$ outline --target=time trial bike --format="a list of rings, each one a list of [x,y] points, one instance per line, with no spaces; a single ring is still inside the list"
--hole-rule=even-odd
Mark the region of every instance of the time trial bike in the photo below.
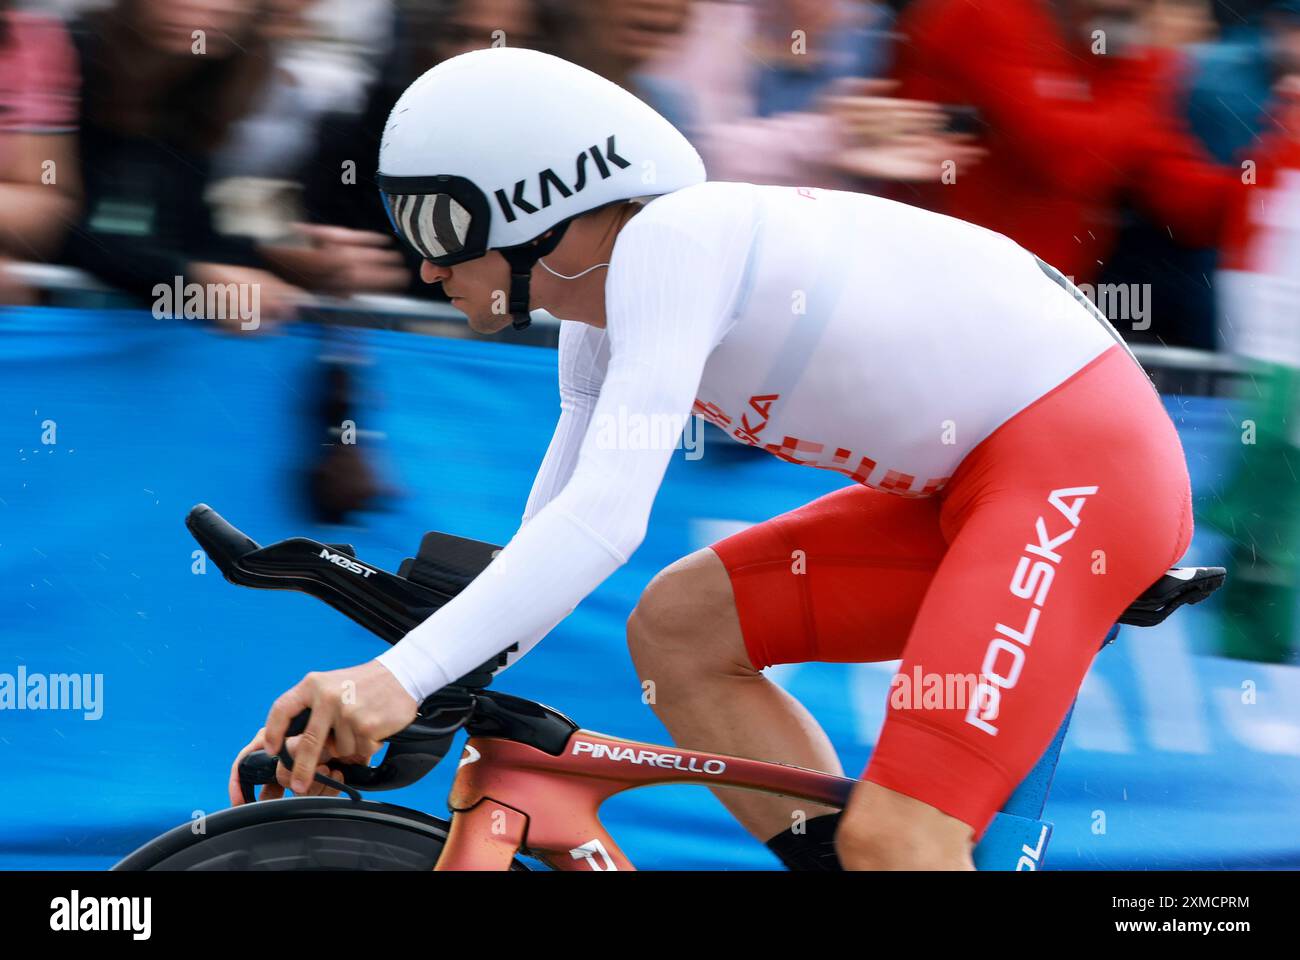
[[[274,782],[278,762],[293,768],[287,747],[276,757],[259,750],[244,758],[237,771],[245,803],[210,815],[200,833],[185,823],[144,844],[113,867],[118,870],[528,870],[520,854],[558,870],[617,871],[635,869],[599,821],[598,808],[610,796],[635,787],[685,783],[746,788],[842,808],[857,781],[795,766],[627,740],[584,729],[551,707],[487,688],[511,648],[423,701],[414,722],[386,740],[388,747],[379,765],[329,763],[338,778],[315,774],[315,780],[342,791],[339,797],[290,797],[255,803],[257,785]],[[202,503],[187,515],[187,528],[230,583],[259,588],[297,590],[313,595],[394,645],[485,570],[499,548],[491,544],[437,532],[426,533],[417,553],[392,574],[359,559],[351,546],[294,537],[262,547]],[[1041,818],[1070,718],[1068,712],[1050,747],[994,819],[973,854],[977,869],[1034,870],[1042,867],[1053,825]],[[1161,622],[1182,604],[1200,602],[1222,585],[1226,572],[1220,567],[1174,567],[1135,600],[1119,623],[1145,627]],[[458,730],[468,733],[448,800],[450,820],[395,805],[362,799],[361,792],[394,789],[414,783],[445,757]],[[304,711],[290,724],[289,737],[304,730],[310,711]],[[1113,642],[1120,627],[1116,623],[1100,646]]]

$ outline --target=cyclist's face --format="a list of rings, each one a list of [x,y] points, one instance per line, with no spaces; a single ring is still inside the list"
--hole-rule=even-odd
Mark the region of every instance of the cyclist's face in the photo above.
[[[508,310],[509,266],[498,251],[490,251],[482,257],[451,266],[438,266],[428,261],[421,263],[420,278],[427,283],[442,283],[444,291],[452,300],[452,305],[465,314],[471,329],[482,334],[494,334],[509,325],[511,320]]]

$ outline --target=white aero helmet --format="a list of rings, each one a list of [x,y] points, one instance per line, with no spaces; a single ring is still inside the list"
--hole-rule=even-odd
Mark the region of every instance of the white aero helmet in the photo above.
[[[572,218],[614,202],[672,192],[706,180],[702,160],[684,136],[655,110],[616,84],[561,58],[522,48],[497,47],[465,53],[442,62],[415,81],[395,104],[383,132],[377,181],[394,230],[424,258],[441,266],[456,264],[498,249],[511,266],[510,310],[516,329],[528,326],[529,278],[536,261],[556,248]]]

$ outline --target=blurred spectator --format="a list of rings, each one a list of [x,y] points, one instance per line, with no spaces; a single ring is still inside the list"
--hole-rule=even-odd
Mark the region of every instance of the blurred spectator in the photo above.
[[[700,149],[711,179],[869,190],[872,180],[936,180],[946,159],[973,164],[980,154],[941,129],[947,119],[936,104],[894,98],[891,83],[866,81],[885,61],[893,5],[855,0],[816,4],[793,0],[763,0],[755,4],[702,0],[694,5],[689,29],[679,48],[649,67],[654,75],[675,78],[690,90],[690,121],[684,129]]]
[[[1268,116],[1274,101],[1273,89],[1281,76],[1298,68],[1300,52],[1291,48],[1286,36],[1294,36],[1295,23],[1300,17],[1300,3],[1295,0],[1266,0],[1261,9],[1247,19],[1247,7],[1237,2],[1213,5],[1223,23],[1224,36],[1216,42],[1197,44],[1187,50],[1192,66],[1185,114],[1195,135],[1217,161],[1227,164],[1249,159],[1272,122]],[[1131,243],[1117,254],[1128,253],[1128,264],[1115,264],[1130,273],[1145,269],[1153,285],[1153,327],[1174,333],[1167,341],[1211,349],[1219,345],[1214,312],[1216,297],[1209,281],[1213,276],[1218,251],[1209,249],[1187,251],[1174,248],[1158,226],[1148,226],[1143,232],[1147,243]],[[1160,315],[1180,318],[1181,332]]]
[[[619,3],[607,3],[600,0],[575,0],[564,8],[568,18],[564,30],[559,33],[556,53],[620,85],[648,103],[679,129],[689,131],[692,125],[689,92],[680,85],[682,79],[645,72],[643,68],[680,42],[691,14],[692,0],[625,0]]]
[[[213,157],[214,176],[276,177],[297,170],[314,144],[316,121],[324,111],[359,107],[349,103],[349,83],[363,84],[363,77],[355,70],[349,70],[344,59],[323,56],[329,45],[311,43],[315,38],[306,15],[314,0],[267,0],[255,29],[264,43],[270,64],[266,80],[256,92],[248,112],[235,120],[229,136]],[[305,83],[309,71],[316,83]]]
[[[1218,27],[1212,11],[1212,0],[1148,0],[1149,5],[1145,13],[1146,42],[1152,46],[1173,49],[1181,49],[1194,44],[1210,43],[1218,34]]]
[[[1213,246],[1192,246],[1173,238],[1163,222],[1151,216],[1138,199],[1122,194],[1117,215],[1118,226],[1114,246],[1098,276],[1098,289],[1110,289],[1139,280],[1149,292],[1142,324],[1127,331],[1128,339],[1210,349],[1215,349],[1213,274],[1217,253]],[[1195,82],[1197,64],[1193,49],[1213,49],[1218,27],[1211,13],[1212,0],[1149,0],[1144,23],[1147,43],[1164,49],[1179,68],[1174,76],[1175,90],[1171,101],[1179,116],[1191,122],[1191,132],[1216,162],[1230,162],[1235,150],[1214,149],[1202,134],[1188,108],[1189,85]]]
[[[82,174],[86,192],[86,218],[67,240],[65,257],[114,287],[149,300],[156,285],[183,281],[216,285],[245,284],[258,290],[262,315],[273,319],[290,311],[298,291],[266,271],[266,262],[253,242],[217,235],[204,197],[213,149],[223,142],[233,122],[244,113],[266,76],[265,44],[251,27],[259,6],[251,0],[118,0],[112,9],[92,12],[77,22],[74,31],[83,82],[80,123]]]
[[[337,39],[322,33],[328,23],[312,15],[318,5],[312,0],[268,0],[256,31],[266,43],[272,69],[249,113],[237,122],[227,143],[214,159],[214,175],[227,177],[208,193],[221,215],[220,230],[261,240],[260,253],[282,277],[314,291],[341,296],[362,292],[400,292],[409,286],[410,272],[388,229],[360,231],[335,225],[298,223],[305,215],[296,175],[314,158],[324,117],[336,112],[357,113],[370,70]],[[393,11],[387,0],[366,0],[350,11],[353,16],[364,15],[367,23],[392,21]],[[381,38],[372,37],[359,48],[376,53],[387,49]]]
[[[1297,53],[1289,51],[1286,36],[1292,21],[1300,15],[1300,3],[1272,1],[1270,10],[1262,11],[1253,21],[1232,23],[1217,42],[1198,45],[1188,51],[1192,63],[1187,112],[1192,129],[1215,158],[1224,163],[1232,162],[1241,150],[1258,142],[1265,127],[1274,87],[1280,76],[1294,70]]]
[[[0,0],[0,302],[10,303],[31,299],[4,267],[4,259],[43,260],[56,253],[66,229],[76,217],[80,196],[75,134],[78,83],[74,51],[62,25],[57,19],[11,10],[9,0]]]
[[[1288,68],[1283,35],[1288,21],[1300,14],[1300,2],[1271,0],[1248,18],[1248,5],[1207,0],[1153,0],[1147,19],[1152,42],[1169,48],[1184,60],[1179,111],[1187,120],[1194,135],[1218,163],[1230,164],[1250,157],[1268,123],[1275,83]],[[1219,252],[1212,246],[1193,248],[1175,242],[1163,225],[1132,203],[1125,204],[1117,243],[1099,278],[1100,286],[1140,279],[1150,287],[1148,330],[1134,333],[1131,338],[1213,350],[1221,344],[1216,324],[1215,267]],[[1221,20],[1227,35],[1217,37]]]
[[[1006,234],[1080,282],[1091,282],[1113,249],[1119,204],[1125,196],[1139,204],[1182,245],[1209,245],[1216,241],[1238,180],[1231,170],[1215,165],[1187,131],[1175,102],[1177,60],[1164,50],[1143,45],[1147,0],[1008,0],[978,6],[959,0],[919,0],[906,8],[897,25],[903,35],[895,69],[904,96],[976,108],[988,157],[972,170],[957,168],[954,182],[919,187],[908,196],[915,201]]]
[[[1228,461],[1232,474],[1221,496],[1205,504],[1201,517],[1226,534],[1229,544],[1229,575],[1222,592],[1219,653],[1244,659],[1300,664],[1300,640],[1296,633],[1296,604],[1300,578],[1300,431],[1296,426],[1300,419],[1300,23],[1273,26],[1284,69],[1295,71],[1282,83],[1283,97],[1275,103],[1271,128],[1253,152],[1258,159],[1258,183],[1249,189],[1229,219],[1218,285],[1225,345],[1248,361],[1250,374],[1241,389],[1240,455]]]
[[[894,17],[886,5],[852,0],[760,0],[754,6],[756,22],[750,51],[758,66],[752,73],[756,114],[761,117],[811,109],[829,84],[843,77],[879,77],[888,66],[888,29]]]
[[[428,69],[453,55],[498,44],[545,48],[549,23],[536,0],[447,0],[423,2],[398,6],[393,19],[391,45],[360,112],[338,111],[321,118],[318,141],[303,170],[304,204],[309,218],[318,234],[347,228],[385,237],[385,251],[393,235],[374,180],[383,130],[393,106],[407,85]],[[358,415],[356,393],[361,367],[343,344],[335,343],[308,390],[312,399],[314,428],[308,436],[311,451],[303,478],[305,499],[319,522],[342,523],[358,512],[372,510],[395,489],[375,471],[366,445],[338,443],[339,424]],[[408,295],[445,299],[440,286],[424,284],[419,278],[420,257],[404,243],[398,248],[405,263],[400,274]],[[340,263],[339,269],[357,269],[356,264]]]
[[[547,29],[551,8],[539,0],[442,0],[431,9],[433,30],[432,56],[416,75],[444,60],[463,53],[492,46],[505,46],[538,48],[550,39]],[[567,30],[575,16],[572,1],[555,7],[556,13],[563,12]]]
[[[257,26],[267,43],[272,63],[268,82],[262,87],[249,113],[236,122],[228,139],[213,158],[213,175],[217,182],[209,193],[221,232],[245,235],[269,241],[292,235],[292,224],[303,218],[299,184],[293,179],[316,148],[321,117],[332,112],[357,113],[363,106],[365,93],[390,48],[393,11],[390,0],[352,0],[351,9],[342,10],[331,0],[270,0]]]
[[[391,237],[392,232],[374,181],[382,133],[393,105],[406,87],[421,74],[443,60],[460,53],[497,44],[548,49],[551,24],[538,0],[440,0],[436,2],[398,7],[393,22],[391,52],[369,90],[361,113],[335,112],[321,118],[319,140],[300,176],[304,186],[304,204],[308,220]],[[419,257],[405,244],[396,247],[405,264],[402,274],[407,295],[443,299],[440,285],[427,285],[418,280]]]

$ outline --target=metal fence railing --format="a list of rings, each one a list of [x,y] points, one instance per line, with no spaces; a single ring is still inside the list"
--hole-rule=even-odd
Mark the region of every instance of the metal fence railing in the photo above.
[[[491,339],[499,341],[553,347],[558,341],[559,320],[541,311],[527,331],[519,332],[509,328],[490,338],[475,333],[468,328],[463,314],[446,302],[391,295],[365,294],[342,298],[308,294],[300,304],[298,316],[307,321],[335,325],[396,330],[418,334],[465,339]],[[62,265],[29,263],[12,263],[0,267],[21,284],[38,291],[44,305],[105,309],[138,306],[138,300],[104,285],[92,276],[76,268]]]
[[[343,298],[309,295],[299,310],[303,319],[324,324],[398,330],[417,334],[466,339],[484,339],[553,347],[557,344],[559,320],[540,312],[529,329],[521,333],[508,328],[490,339],[468,329],[463,315],[446,302],[400,296],[367,294]],[[1133,344],[1132,349],[1162,394],[1183,394],[1207,396],[1231,396],[1236,383],[1247,374],[1246,364],[1238,357],[1222,353],[1150,344]],[[15,279],[41,292],[44,304],[63,306],[112,307],[133,305],[136,301],[100,283],[93,277],[76,268],[53,264],[13,263],[6,268]]]

